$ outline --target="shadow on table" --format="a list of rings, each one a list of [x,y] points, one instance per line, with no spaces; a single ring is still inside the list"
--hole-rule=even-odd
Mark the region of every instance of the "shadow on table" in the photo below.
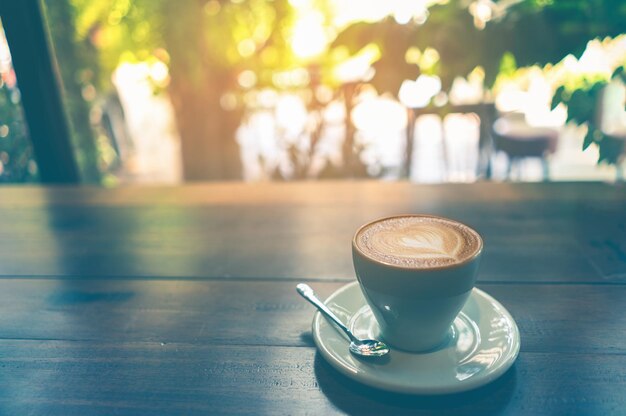
[[[468,392],[441,396],[416,396],[387,392],[369,387],[356,382],[340,373],[330,366],[317,351],[315,356],[314,369],[317,381],[323,393],[337,408],[349,414],[438,414],[465,415],[469,414],[492,415],[501,414],[508,406],[516,386],[516,369],[515,365],[497,380],[483,387]]]
[[[314,339],[310,331],[305,331],[307,332],[302,332],[300,335],[300,340],[306,345],[312,347],[316,347]]]

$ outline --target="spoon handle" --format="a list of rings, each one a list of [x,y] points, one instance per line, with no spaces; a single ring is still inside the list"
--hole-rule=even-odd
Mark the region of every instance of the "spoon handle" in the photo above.
[[[303,297],[316,307],[321,313],[331,320],[342,330],[349,336],[350,340],[354,340],[355,338],[353,334],[327,306],[318,298],[312,288],[308,285],[304,283],[299,283],[296,287],[297,292]]]

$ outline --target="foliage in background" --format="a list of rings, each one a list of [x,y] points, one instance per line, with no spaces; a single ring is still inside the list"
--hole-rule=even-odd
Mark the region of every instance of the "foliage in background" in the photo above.
[[[0,183],[14,183],[33,182],[38,181],[37,166],[34,160],[33,149],[29,139],[26,125],[21,105],[21,97],[17,87],[15,73],[8,58],[2,55],[0,65]],[[0,20],[0,42],[5,42],[4,31]]]
[[[436,62],[417,63],[421,70],[439,75],[444,89],[448,89],[457,76],[466,76],[479,65],[484,69],[486,86],[491,86],[499,73],[503,58],[509,55],[513,57],[518,66],[542,65],[559,61],[569,54],[580,56],[588,41],[597,37],[614,36],[626,32],[626,4],[620,0],[606,0],[602,1],[574,0],[474,1],[451,0],[429,7],[427,20],[422,24],[412,24],[400,25],[390,18],[379,22],[358,22],[345,29],[334,42],[334,46],[346,46],[353,53],[370,44],[375,43],[382,52],[376,64],[384,68],[392,68],[394,62],[401,63],[410,48],[415,48],[422,53],[428,48],[436,50]],[[378,71],[373,81],[380,90],[396,93],[405,71],[401,70],[398,74],[388,71]],[[472,4],[482,5],[486,9],[476,10]]]
[[[289,29],[292,9],[286,0],[233,2],[216,0],[176,2],[164,0],[124,0],[104,1],[70,0],[76,16],[76,42],[88,44],[98,52],[97,61],[93,62],[95,78],[92,83],[101,92],[111,89],[111,74],[120,62],[163,62],[169,67],[169,79],[154,87],[166,88],[174,108],[177,127],[180,135],[185,179],[190,180],[239,178],[241,174],[239,151],[234,137],[243,113],[243,101],[235,94],[239,88],[237,76],[245,69],[252,70],[257,78],[258,85],[271,82],[273,70],[294,65],[285,34]]]
[[[619,0],[474,0],[433,1],[423,19],[401,24],[391,17],[373,22],[359,21],[328,37],[333,40],[327,51],[311,58],[298,57],[293,48],[293,33],[298,11],[286,0],[265,1],[199,0],[179,1],[157,0],[46,0],[48,22],[66,93],[66,105],[82,172],[88,178],[95,178],[99,172],[89,169],[95,165],[105,169],[114,163],[102,151],[102,132],[96,130],[100,152],[95,147],[93,137],[93,108],[98,98],[107,96],[113,89],[110,76],[121,62],[164,63],[169,71],[167,78],[154,80],[155,90],[165,90],[171,99],[181,140],[185,179],[231,179],[241,176],[239,153],[234,137],[246,109],[245,96],[252,89],[309,90],[309,108],[318,112],[322,103],[316,102],[314,91],[321,84],[335,89],[335,98],[342,97],[349,111],[358,83],[369,82],[381,93],[397,94],[401,83],[422,73],[439,75],[444,90],[448,90],[457,76],[466,76],[480,66],[487,87],[491,87],[499,73],[534,64],[556,63],[569,53],[580,55],[589,39],[626,33],[626,3]],[[362,79],[340,79],[337,72],[349,60],[367,59],[375,71]],[[559,96],[558,101],[570,105],[574,114],[580,98],[589,106],[597,90],[588,85]],[[328,33],[338,29],[332,23],[332,0],[314,0],[310,3],[318,10]],[[613,163],[614,157],[602,149],[609,142],[592,133],[587,140],[601,145],[601,159]],[[355,129],[348,124],[344,157],[347,161],[355,150],[349,143]],[[307,75],[296,80],[288,74],[295,69]],[[245,72],[254,81],[241,84],[241,77]],[[571,114],[570,119],[576,123],[584,118]],[[292,155],[294,161],[302,156]]]
[[[374,70],[372,79],[365,79],[381,93],[388,92],[395,96],[403,80],[414,79],[419,73],[436,74],[441,78],[443,89],[448,90],[457,76],[466,76],[477,67],[482,67],[486,86],[491,87],[499,73],[514,67],[558,62],[569,53],[580,55],[588,41],[599,36],[613,36],[625,32],[626,5],[618,0],[555,0],[491,1],[487,0],[434,2],[423,21],[400,24],[390,17],[374,22],[356,22],[343,29],[329,46],[328,52],[309,60],[296,57],[290,43],[297,12],[287,0],[266,1],[262,0],[239,1],[219,0],[175,2],[163,0],[63,0],[71,5],[74,23],[74,42],[93,52],[91,69],[78,78],[87,81],[102,94],[111,88],[111,74],[121,61],[140,62],[160,61],[168,65],[170,78],[165,82],[154,86],[167,89],[173,104],[182,144],[184,175],[187,180],[239,178],[241,170],[234,134],[244,115],[246,86],[242,87],[238,77],[244,72],[252,75],[254,88],[304,88],[312,91],[322,83],[340,92],[349,111],[355,89],[347,85],[356,80],[337,80],[336,70],[348,60],[368,56]],[[308,74],[304,82],[278,85],[276,74],[303,67]],[[322,10],[326,28],[331,28],[332,2],[320,0],[314,2],[315,10]],[[353,125],[348,121],[344,152],[344,164],[351,165]],[[298,154],[292,148],[290,153],[294,162],[308,158]],[[320,109],[314,98],[310,105],[313,112]],[[305,172],[306,168],[295,163],[297,171]]]
[[[379,91],[396,95],[404,77],[410,79],[401,58],[413,56],[421,72],[440,76],[444,90],[449,90],[455,77],[465,77],[477,67],[483,68],[485,87],[491,88],[499,74],[522,67],[557,63],[570,54],[579,57],[591,39],[617,36],[626,32],[626,2],[619,0],[550,0],[496,1],[480,0],[468,3],[462,0],[452,0],[429,7],[427,20],[422,24],[399,25],[392,19],[371,23],[359,22],[345,29],[333,43],[333,47],[348,47],[352,54],[374,43],[381,51],[380,58],[373,65],[386,70],[377,72],[371,81]],[[590,126],[584,145],[585,150],[592,142],[599,144],[600,154],[599,162],[617,163],[623,147],[620,141],[606,136],[596,128],[593,114],[601,88],[607,79],[591,83],[582,83],[558,90],[554,98],[554,105],[561,103],[568,105],[569,110],[568,121]],[[435,59],[423,59],[425,52],[430,50]],[[399,72],[391,70],[396,63],[401,63]]]
[[[38,177],[36,164],[33,159],[32,147],[29,141],[20,103],[19,91],[14,88],[10,88],[0,77],[0,183],[5,182],[21,183],[28,182],[36,182]]]
[[[561,102],[568,107],[568,114],[567,121],[586,126],[587,130],[583,144],[584,151],[592,144],[597,144],[599,152],[598,163],[618,164],[624,152],[624,138],[614,137],[601,129],[598,111],[601,106],[602,95],[610,81],[618,80],[626,84],[626,74],[622,65],[613,74],[610,79],[582,77],[560,86],[555,92],[552,103],[553,109]]]

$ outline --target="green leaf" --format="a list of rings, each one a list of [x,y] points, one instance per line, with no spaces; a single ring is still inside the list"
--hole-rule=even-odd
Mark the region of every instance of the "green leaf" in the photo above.
[[[615,137],[603,135],[603,139],[598,143],[599,151],[599,158],[598,163],[603,162],[614,165],[618,163],[621,155],[624,151],[625,140]]]
[[[611,79],[616,79],[614,78],[621,77],[623,80],[626,75],[624,66],[619,66],[618,69],[617,67],[611,76]]]
[[[554,110],[558,105],[559,104],[563,102],[563,94],[565,90],[565,86],[560,86],[555,92],[552,99],[551,106],[551,110]]]
[[[513,75],[517,68],[517,64],[514,56],[511,52],[507,51],[503,55],[500,62],[499,69],[500,74],[507,76]]]
[[[568,103],[568,121],[570,120],[580,124],[593,120],[594,115],[595,103],[594,94],[590,91],[578,89],[573,92]]]
[[[589,124],[587,133],[585,136],[583,143],[582,149],[583,151],[587,149],[594,141],[594,134],[596,131],[595,127],[594,127],[590,125]]]

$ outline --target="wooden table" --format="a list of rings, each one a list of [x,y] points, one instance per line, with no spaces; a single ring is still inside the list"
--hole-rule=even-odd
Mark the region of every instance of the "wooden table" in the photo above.
[[[80,188],[0,188],[0,415],[195,414],[419,414],[622,415],[626,413],[626,187],[603,184],[493,184],[417,186],[404,183],[344,182],[250,185],[230,183],[176,187]],[[516,363],[501,379],[479,390],[447,397],[413,397],[381,392],[362,386],[338,374],[316,351],[309,331],[314,309],[295,294],[295,283],[306,280],[324,297],[354,279],[350,251],[351,236],[359,224],[380,216],[414,212],[439,214],[467,222],[483,234],[486,247],[478,286],[497,298],[515,316],[521,332],[522,348]]]

